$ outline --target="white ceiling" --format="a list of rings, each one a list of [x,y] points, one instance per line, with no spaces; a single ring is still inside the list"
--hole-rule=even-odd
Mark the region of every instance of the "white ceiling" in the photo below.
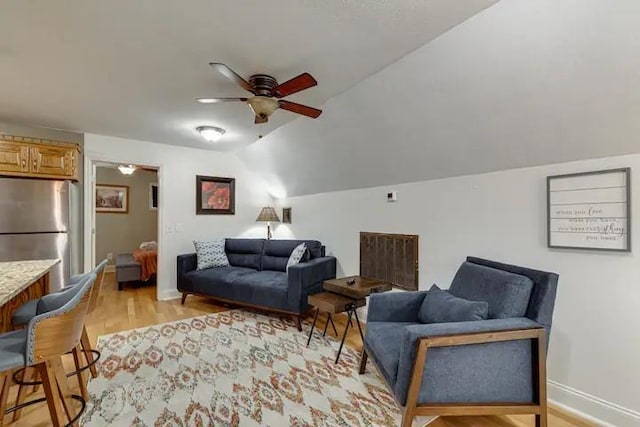
[[[247,165],[269,180],[275,195],[297,195],[394,184],[520,167],[640,152],[640,0],[508,0],[494,5],[380,72],[327,102],[323,119],[314,122],[295,120],[237,153]]]
[[[290,100],[320,107],[328,100],[492,4],[497,0],[280,0],[276,1],[240,0],[227,1],[123,0],[5,0],[0,3],[0,118],[33,125],[118,136],[179,145],[226,150],[234,149],[249,143],[298,116],[279,110],[268,125],[255,126],[249,107],[242,103],[210,105],[195,104],[194,98],[204,96],[247,96],[244,91],[210,69],[207,64],[212,61],[224,62],[245,77],[258,72],[271,74],[282,82],[306,70],[315,76],[320,86],[292,96]],[[224,142],[213,145],[203,143],[193,130],[197,125],[217,125],[228,130]]]

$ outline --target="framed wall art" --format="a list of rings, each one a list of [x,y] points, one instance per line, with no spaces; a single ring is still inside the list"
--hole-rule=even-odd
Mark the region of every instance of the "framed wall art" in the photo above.
[[[149,209],[152,210],[157,210],[158,208],[158,184],[156,183],[150,183],[149,186]]]
[[[631,248],[630,232],[631,228],[630,215],[631,209],[630,168],[616,169],[551,176],[547,177],[547,239],[549,248],[563,248],[629,252]]]
[[[128,213],[129,197],[129,187],[122,185],[116,185],[96,184],[96,191],[95,199],[96,207],[96,212],[101,213]]]
[[[231,178],[204,176],[198,175],[196,178],[196,214],[200,215],[205,214],[235,214],[235,179]]]
[[[286,208],[282,208],[282,223],[289,224],[291,224],[292,220],[291,211],[292,211],[291,207],[284,207]]]

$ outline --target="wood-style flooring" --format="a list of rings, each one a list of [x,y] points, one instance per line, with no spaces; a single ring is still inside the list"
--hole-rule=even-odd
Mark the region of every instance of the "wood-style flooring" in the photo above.
[[[99,335],[137,328],[227,310],[232,307],[221,305],[202,297],[189,296],[183,307],[179,299],[168,301],[156,301],[156,287],[128,287],[118,292],[114,273],[106,273],[97,309],[91,314],[87,324],[87,329],[91,339],[94,343]],[[452,417],[440,418],[429,424],[429,427],[534,427],[533,417],[525,416],[506,416],[504,417]],[[9,425],[18,427],[44,427],[50,425],[49,414],[45,404],[31,406],[24,410],[20,420]],[[549,422],[550,427],[593,427],[594,425],[574,418],[551,407]],[[357,329],[349,329],[346,344],[360,351],[362,344]],[[338,314],[334,319],[339,332],[343,331],[347,317]],[[319,326],[324,328],[324,319],[322,315],[319,319]],[[370,360],[367,369],[374,369]],[[7,416],[4,423],[9,422],[11,418]],[[38,397],[40,391],[30,397]],[[74,381],[70,378],[70,384],[74,386]]]

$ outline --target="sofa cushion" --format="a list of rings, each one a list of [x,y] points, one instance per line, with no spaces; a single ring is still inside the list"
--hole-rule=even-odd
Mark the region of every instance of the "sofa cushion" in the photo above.
[[[193,241],[197,256],[197,269],[200,270],[212,268],[229,266],[229,261],[225,252],[225,239],[218,239],[206,242],[204,241]]]
[[[321,246],[320,242],[312,240],[268,240],[265,242],[264,253],[262,260],[262,269],[266,270],[286,272],[288,260],[294,249],[302,243],[305,243],[307,250],[308,248],[310,260],[321,256]]]
[[[183,278],[186,285],[184,290],[190,291],[207,295],[215,296],[232,299],[234,294],[234,288],[232,284],[234,280],[241,276],[257,272],[256,270],[243,267],[233,267],[221,267],[202,270],[193,270],[184,274]]]
[[[262,267],[262,256],[265,239],[226,239],[225,249],[230,265],[234,266],[251,268],[259,271]]]
[[[488,319],[520,317],[525,315],[527,310],[533,286],[532,280],[528,277],[485,266],[464,262],[457,271],[449,291],[452,295],[472,301],[484,301],[488,303]]]
[[[396,380],[400,355],[401,344],[403,336],[401,332],[402,328],[406,326],[416,324],[412,322],[367,322],[365,334],[365,345],[368,351],[368,355],[375,360],[376,364],[380,369],[386,380],[391,387],[395,384]]]
[[[419,319],[423,323],[442,323],[481,320],[487,319],[488,311],[488,303],[483,301],[472,301],[453,296],[447,291],[432,288],[426,294],[418,314]]]
[[[280,309],[288,309],[287,297],[288,295],[288,277],[286,273],[273,271],[258,271],[235,278],[231,286],[235,289],[235,300],[246,302],[253,305],[264,306]]]

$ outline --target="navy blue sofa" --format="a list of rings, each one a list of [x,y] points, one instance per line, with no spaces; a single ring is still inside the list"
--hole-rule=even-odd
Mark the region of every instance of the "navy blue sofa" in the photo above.
[[[547,426],[546,401],[546,350],[551,327],[558,280],[558,274],[472,257],[468,257],[458,270],[448,292],[462,299],[488,302],[489,319],[444,323],[420,323],[419,316],[427,291],[375,294],[370,297],[364,346],[359,372],[363,374],[369,356],[385,378],[399,405],[405,406],[402,426],[410,426],[414,415],[471,415],[509,413],[532,413],[536,415],[536,426]]]
[[[325,256],[324,249],[320,242],[312,240],[226,239],[225,250],[231,266],[197,270],[197,258],[195,253],[181,255],[177,256],[177,286],[182,295],[182,305],[189,294],[205,296],[224,302],[289,314],[296,318],[299,331],[301,328],[301,318],[305,316],[308,308],[307,295],[322,291],[323,280],[336,278],[336,258],[331,256]],[[287,272],[286,265],[289,257],[294,248],[303,242],[307,245],[309,253],[309,259],[296,265],[291,266]]]

